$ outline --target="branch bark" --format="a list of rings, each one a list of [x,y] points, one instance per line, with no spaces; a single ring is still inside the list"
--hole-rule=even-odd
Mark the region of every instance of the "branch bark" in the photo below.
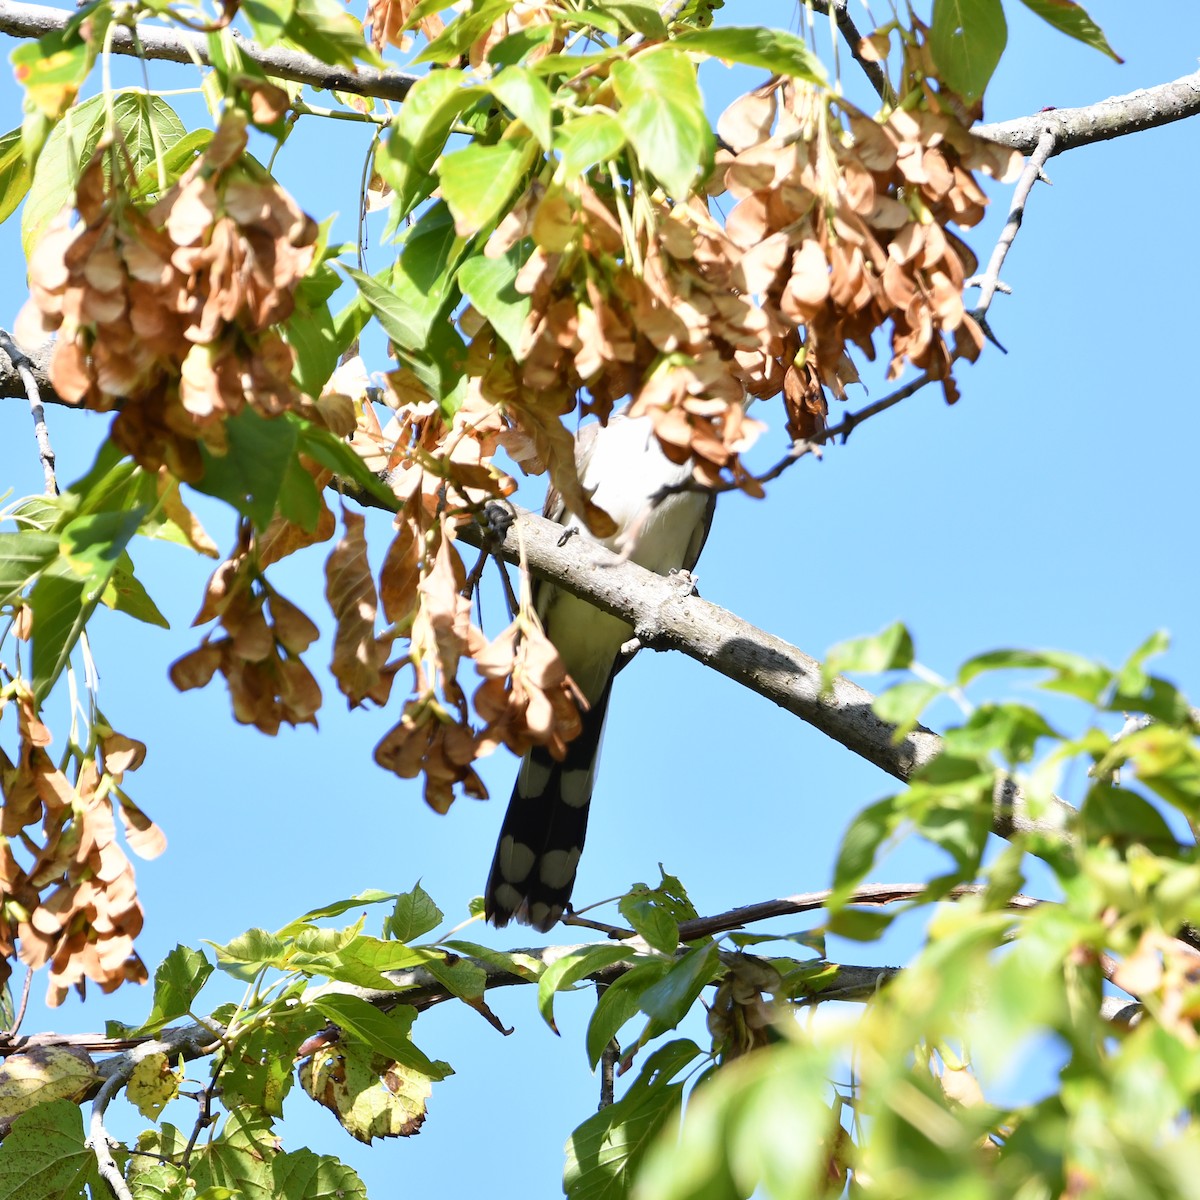
[[[519,509],[517,517],[495,548],[508,562],[517,563],[523,555],[530,571],[630,623],[643,647],[678,650],[778,705],[903,782],[938,755],[943,741],[935,732],[919,726],[897,743],[893,728],[873,713],[873,694],[849,680],[837,677],[828,692],[821,692],[821,663],[796,647],[698,596],[687,594],[677,580],[655,574],[579,537],[560,545],[563,526]],[[1054,800],[1046,812],[1035,812],[1011,780],[997,785],[993,831],[1005,838],[1024,831],[1059,834],[1073,810],[1061,800]],[[467,529],[462,537],[473,545],[483,544],[483,531]]]
[[[973,130],[978,136],[1009,146],[1026,154],[1033,153],[1046,130],[1054,136],[1053,155],[1085,145],[1143,131],[1195,116],[1200,114],[1200,70],[1173,81],[1100,101],[1087,106],[1063,109],[1052,109],[1005,122],[976,125]]]

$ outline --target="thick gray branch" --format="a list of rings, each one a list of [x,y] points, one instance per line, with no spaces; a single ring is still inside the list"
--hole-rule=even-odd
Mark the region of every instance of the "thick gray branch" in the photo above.
[[[1088,144],[1107,140],[1164,125],[1200,114],[1200,75],[1200,71],[1176,80],[1078,108],[1052,109],[1009,121],[975,126],[973,131],[980,136],[1030,154],[1036,149],[1043,133],[1047,129],[1054,135],[1054,155]]]
[[[267,49],[234,33],[243,52],[269,75],[321,88],[398,101],[403,99],[418,77],[405,72],[360,67],[354,72],[334,67],[302,52],[279,47]],[[206,35],[146,24],[138,24],[136,40],[130,28],[115,30],[112,49],[121,54],[189,64],[196,59],[206,64],[210,63]],[[15,37],[38,37],[64,28],[75,15],[74,11],[8,0],[0,0],[0,31]]]
[[[780,706],[895,777],[905,781],[940,753],[940,736],[921,726],[896,743],[893,728],[872,712],[873,694],[844,678],[835,678],[828,693],[821,690],[821,663],[794,646],[682,588],[678,581],[654,574],[578,537],[559,545],[563,526],[522,510],[517,521],[507,532],[498,552],[508,561],[517,562],[521,547],[531,572],[630,622],[643,647],[678,650]],[[1009,783],[998,790],[994,830],[1002,836],[1031,831],[1057,832],[1073,810],[1058,800],[1047,813],[1033,814],[1016,788]],[[478,541],[473,531],[466,531],[466,540]]]

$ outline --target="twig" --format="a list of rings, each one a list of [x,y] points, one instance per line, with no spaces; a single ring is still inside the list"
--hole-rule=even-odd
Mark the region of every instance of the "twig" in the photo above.
[[[598,1111],[613,1104],[615,1096],[615,1079],[616,1067],[621,1055],[619,1043],[614,1035],[604,1048],[599,1062],[600,1074],[600,1094]],[[596,982],[597,1002],[611,984],[606,982]]]
[[[936,379],[926,371],[917,378],[886,396],[846,416],[839,422],[808,438],[793,443],[781,459],[766,471],[752,478],[759,485],[774,481],[800,459],[819,452],[820,447],[841,436],[843,445],[857,425],[907,399]],[[655,493],[647,507],[647,514],[671,495],[694,491],[715,494],[741,490],[742,485],[736,481],[724,481],[711,485],[700,483],[691,477],[680,483],[663,487]]]
[[[128,1080],[138,1060],[135,1056],[138,1051],[132,1051],[129,1056],[128,1069],[114,1072],[101,1087],[93,1102],[89,1126],[89,1134],[84,1146],[91,1150],[96,1159],[98,1172],[118,1200],[132,1200],[132,1194],[112,1155],[109,1135],[103,1123],[104,1114],[113,1096]]]
[[[881,65],[863,56],[860,49],[863,38],[849,12],[848,0],[813,0],[813,10],[827,12],[832,10],[839,30],[855,60],[884,104],[894,105],[897,99]]]
[[[45,493],[52,496],[58,494],[55,472],[55,456],[49,438],[39,384],[34,372],[34,365],[15,343],[7,331],[0,329],[0,348],[8,357],[19,376],[25,390],[34,424],[36,440],[44,477]]]
[[[1007,220],[993,250],[986,270],[982,276],[966,281],[965,286],[976,284],[980,287],[980,301],[971,314],[991,341],[1004,351],[988,326],[986,315],[996,292],[1000,287],[1000,270],[1021,226],[1027,201],[1034,184],[1039,178],[1049,183],[1043,173],[1043,167],[1054,152],[1056,136],[1052,128],[1046,127],[1040,136],[1037,147],[1028,159],[1014,192]]]
[[[27,970],[23,985],[21,999],[11,1029],[3,1033],[2,1037],[4,1041],[11,1042],[16,1036],[23,1021],[26,1012],[31,990],[31,985],[34,972],[31,968]]]
[[[212,1125],[216,1119],[212,1113],[212,1101],[218,1076],[227,1054],[223,1049],[217,1056],[212,1066],[210,1082],[204,1089],[198,1115],[188,1142],[181,1158],[180,1165],[185,1175],[189,1170],[190,1160],[195,1146],[202,1131]]]
[[[833,893],[831,888],[747,905],[726,912],[679,923],[680,942],[687,942],[735,929],[747,924],[775,917],[806,912],[825,907]],[[895,884],[867,884],[854,889],[845,902],[853,906],[884,906],[916,898],[928,891],[928,884],[914,883]],[[951,900],[984,892],[982,885],[968,884],[952,888],[944,897]],[[1008,908],[1029,909],[1043,902],[1034,897],[1018,894],[1009,899]]]

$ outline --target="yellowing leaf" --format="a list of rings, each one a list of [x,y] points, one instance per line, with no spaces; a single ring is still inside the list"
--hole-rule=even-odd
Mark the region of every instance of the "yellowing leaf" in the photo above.
[[[86,1095],[91,1085],[100,1079],[89,1056],[83,1051],[65,1047],[43,1046],[0,1059],[0,1120],[7,1120],[36,1107],[59,1099],[77,1101]]]
[[[166,1105],[178,1095],[181,1074],[171,1069],[166,1054],[155,1053],[147,1056],[135,1065],[126,1088],[127,1097],[144,1117],[150,1120],[156,1119]]]

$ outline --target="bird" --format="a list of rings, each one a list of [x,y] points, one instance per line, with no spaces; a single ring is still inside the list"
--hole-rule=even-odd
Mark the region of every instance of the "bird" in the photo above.
[[[498,928],[514,920],[546,933],[561,917],[569,903],[584,842],[607,709],[615,676],[631,658],[621,650],[633,637],[633,626],[550,583],[542,580],[535,587],[533,601],[547,635],[588,704],[579,734],[568,744],[565,759],[556,761],[544,746],[531,747],[522,760],[497,844],[485,893],[485,916]],[[542,513],[575,534],[613,550],[659,575],[694,568],[707,537],[715,504],[715,493],[684,489],[660,493],[684,483],[691,475],[690,461],[675,464],[662,452],[650,417],[621,414],[583,426],[576,437],[576,465],[584,490],[615,522],[616,532],[609,537],[595,538],[551,487]]]

